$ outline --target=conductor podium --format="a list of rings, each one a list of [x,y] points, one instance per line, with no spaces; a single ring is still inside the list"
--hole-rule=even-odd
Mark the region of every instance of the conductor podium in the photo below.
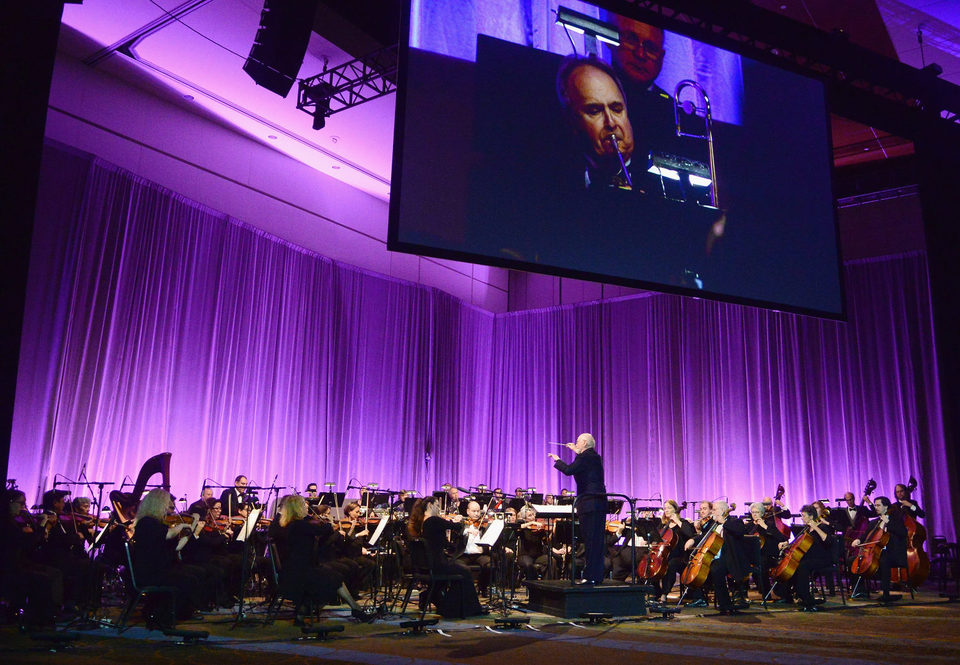
[[[653,591],[648,585],[630,584],[608,580],[599,585],[571,585],[570,580],[535,580],[524,582],[529,594],[528,606],[530,610],[564,618],[576,618],[585,613],[608,613],[614,616],[641,616],[647,614],[646,601],[647,595]]]

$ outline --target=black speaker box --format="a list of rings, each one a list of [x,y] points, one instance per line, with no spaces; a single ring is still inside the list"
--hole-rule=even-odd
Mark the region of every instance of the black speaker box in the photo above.
[[[289,93],[302,64],[313,26],[318,0],[265,0],[259,28],[249,55],[243,68],[256,83],[284,97]]]

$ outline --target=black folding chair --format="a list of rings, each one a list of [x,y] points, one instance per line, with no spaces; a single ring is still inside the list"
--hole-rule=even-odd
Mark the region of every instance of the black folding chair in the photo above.
[[[140,601],[152,597],[157,596],[166,598],[168,602],[163,604],[169,609],[169,624],[160,627],[165,628],[173,628],[175,624],[175,609],[176,591],[175,587],[154,585],[138,586],[136,579],[129,542],[125,542],[124,546],[127,565],[127,581],[129,585],[128,593],[129,599],[118,625],[118,632],[125,630],[129,615]]]
[[[420,620],[424,617],[435,592],[441,584],[457,581],[464,583],[472,583],[472,579],[466,582],[460,573],[437,573],[428,549],[422,539],[413,539],[408,542],[408,547],[411,563],[411,575],[407,585],[401,610],[401,616],[405,613],[414,585],[421,585]],[[426,593],[426,601],[423,600],[422,593]],[[459,614],[463,614],[462,606]],[[422,590],[425,585],[426,591]]]

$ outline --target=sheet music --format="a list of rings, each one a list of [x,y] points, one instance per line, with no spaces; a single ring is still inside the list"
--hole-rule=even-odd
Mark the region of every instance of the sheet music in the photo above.
[[[257,508],[250,511],[245,522],[235,540],[239,542],[244,542],[254,530],[261,513],[262,509]]]
[[[385,517],[380,519],[380,520],[372,536],[369,541],[369,546],[375,546],[384,530],[389,520]]]
[[[558,517],[573,515],[573,505],[547,505],[532,505],[538,516],[543,517]]]
[[[490,522],[482,537],[481,537],[477,543],[479,545],[493,546],[497,541],[504,528],[504,520],[497,519]]]

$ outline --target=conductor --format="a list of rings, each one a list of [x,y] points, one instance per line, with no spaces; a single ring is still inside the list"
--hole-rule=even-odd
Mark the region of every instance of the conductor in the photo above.
[[[576,443],[567,443],[566,447],[574,451],[576,456],[572,463],[566,464],[554,453],[547,454],[554,460],[554,467],[567,476],[573,475],[576,482],[578,499],[576,505],[580,520],[581,535],[585,548],[585,565],[582,578],[576,581],[576,584],[598,584],[602,581],[604,573],[604,532],[607,500],[602,460],[595,449],[596,443],[594,437],[588,433],[583,433],[577,438]]]

